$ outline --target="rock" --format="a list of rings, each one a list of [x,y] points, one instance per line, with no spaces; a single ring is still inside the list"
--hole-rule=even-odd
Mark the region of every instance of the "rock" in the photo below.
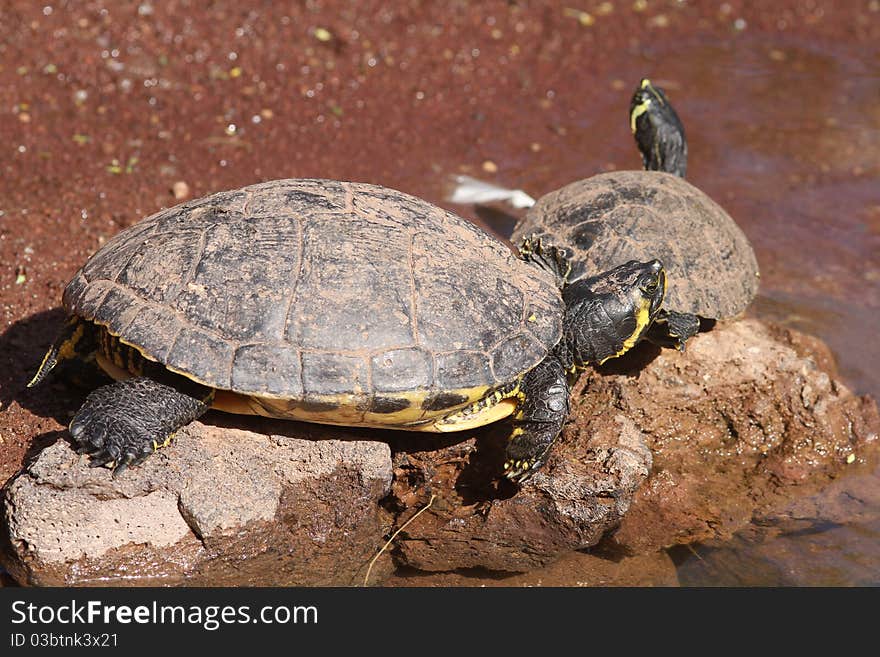
[[[440,450],[396,454],[392,498],[401,510],[424,505],[435,495],[431,507],[399,536],[395,554],[398,563],[423,570],[445,571],[454,569],[480,567],[492,570],[524,571],[545,565],[565,553],[595,545],[606,531],[616,526],[627,511],[632,495],[651,470],[651,456],[642,433],[623,414],[606,414],[592,421],[588,432],[565,432],[544,467],[517,489],[512,483],[492,478],[500,470],[503,424],[494,449],[473,439]]]
[[[612,538],[614,543],[632,553],[642,553],[677,544],[727,539],[750,523],[792,505],[794,500],[809,496],[855,466],[876,457],[880,424],[877,405],[871,398],[857,396],[816,363],[830,369],[834,364],[824,344],[816,338],[766,325],[753,319],[719,326],[689,342],[686,354],[665,350],[635,376],[625,371],[626,362],[585,378],[585,403],[578,412],[587,416],[612,406],[633,420],[646,435],[654,457],[654,470],[646,483],[636,494],[629,512]]]
[[[64,440],[46,448],[32,465],[6,488],[5,497],[4,565],[19,583],[37,585],[348,585],[357,583],[387,533],[376,503],[388,493],[392,473],[389,447],[381,442],[331,440],[315,441],[209,426],[196,422],[179,432],[173,444],[114,480],[106,468],[89,468],[86,457],[76,455]]]
[[[856,396],[815,363],[834,367],[826,347],[817,339],[750,320],[720,324],[690,341],[685,354],[643,343],[629,355],[584,375],[574,390],[572,416],[548,464],[518,491],[504,482],[494,487],[485,484],[500,465],[505,429],[438,450],[397,444],[392,500],[399,513],[398,526],[434,496],[432,506],[399,535],[393,555],[398,565],[434,571],[476,567],[499,571],[522,571],[543,566],[567,551],[588,548],[611,532],[602,545],[614,552],[648,554],[674,544],[727,538],[756,517],[822,486],[851,467],[848,461],[864,462],[880,431],[876,404],[869,398]]]

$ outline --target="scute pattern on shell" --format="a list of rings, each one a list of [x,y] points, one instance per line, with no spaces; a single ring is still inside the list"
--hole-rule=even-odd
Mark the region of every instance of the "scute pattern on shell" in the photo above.
[[[754,252],[745,235],[728,214],[704,193],[680,177],[660,172],[623,171],[597,175],[571,184],[541,197],[514,230],[514,243],[531,234],[543,235],[553,244],[570,249],[579,265],[590,275],[605,271],[633,259],[643,261],[659,258],[667,270],[668,286],[664,306],[671,310],[694,313],[709,318],[724,319],[741,313],[755,296],[758,286],[758,267]]]
[[[156,213],[112,238],[77,273],[64,291],[64,305],[69,311],[104,326],[157,361],[208,385],[241,393],[297,400],[324,395],[350,395],[364,408],[384,392],[421,389],[437,393],[503,383],[539,363],[561,335],[562,301],[549,276],[516,258],[505,245],[462,218],[415,197],[375,185],[322,180],[279,180],[212,195]],[[511,343],[528,345],[521,353],[512,354]]]

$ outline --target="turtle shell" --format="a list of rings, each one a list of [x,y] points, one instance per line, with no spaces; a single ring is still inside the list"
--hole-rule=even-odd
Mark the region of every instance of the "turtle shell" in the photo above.
[[[383,412],[382,403],[400,404],[400,393],[414,392],[427,409],[468,401],[456,391],[492,388],[512,381],[540,362],[561,337],[562,297],[547,274],[519,260],[503,243],[456,215],[402,192],[374,185],[323,180],[278,180],[209,196],[156,213],[116,235],[91,257],[64,290],[63,303],[70,312],[97,323],[148,358],[211,387],[265,398],[328,401]]]
[[[572,252],[575,273],[599,273],[633,259],[643,261],[656,258],[662,261],[667,272],[668,286],[664,306],[670,310],[693,313],[711,319],[730,318],[742,312],[755,296],[758,286],[758,266],[754,252],[744,233],[724,210],[704,193],[680,177],[668,173],[649,171],[625,171],[601,174],[573,183],[540,198],[516,227],[513,238],[517,241],[532,234],[544,236],[551,242]]]

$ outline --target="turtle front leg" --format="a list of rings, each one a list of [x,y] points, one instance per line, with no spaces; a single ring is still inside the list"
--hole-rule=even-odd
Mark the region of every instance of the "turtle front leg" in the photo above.
[[[561,432],[568,415],[570,392],[564,367],[557,358],[550,356],[523,377],[519,393],[522,400],[513,418],[514,427],[507,446],[504,466],[505,476],[516,482],[523,482],[545,463],[549,450]]]
[[[139,464],[157,449],[167,445],[175,431],[201,416],[208,410],[214,393],[212,389],[181,378],[180,385],[167,385],[146,377],[136,377],[103,386],[91,392],[69,425],[69,430],[81,453],[89,453],[92,458],[90,465],[94,467],[110,464],[116,476],[130,465]]]
[[[545,237],[533,234],[523,239],[518,247],[518,251],[521,259],[539,268],[552,274],[556,280],[557,286],[561,289],[579,277],[580,273],[573,270],[574,264],[570,258],[567,250],[549,243]]]
[[[697,334],[700,329],[700,321],[698,316],[690,313],[682,313],[661,309],[652,325],[644,335],[647,340],[662,347],[673,347],[680,351],[684,351],[686,341]]]

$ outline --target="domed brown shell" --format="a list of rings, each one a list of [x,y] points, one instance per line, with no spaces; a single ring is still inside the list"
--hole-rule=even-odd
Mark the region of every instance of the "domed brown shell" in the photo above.
[[[374,185],[323,180],[278,180],[209,196],[156,213],[116,235],[86,263],[64,290],[64,305],[71,312],[101,325],[149,357],[204,384],[245,394],[295,400],[341,395],[367,407],[384,393],[416,390],[439,393],[509,382],[541,361],[561,337],[562,297],[548,276],[518,259],[504,244],[460,217],[410,195]]]
[[[659,258],[666,268],[668,284],[664,307],[670,310],[693,313],[707,318],[720,319],[732,317],[743,311],[755,296],[758,286],[758,266],[753,249],[741,229],[724,210],[704,193],[680,177],[662,172],[622,171],[602,174],[570,184],[540,198],[514,230],[514,243],[531,234],[544,235],[549,242],[572,251],[576,269],[591,275],[607,270],[633,259],[641,261]]]

